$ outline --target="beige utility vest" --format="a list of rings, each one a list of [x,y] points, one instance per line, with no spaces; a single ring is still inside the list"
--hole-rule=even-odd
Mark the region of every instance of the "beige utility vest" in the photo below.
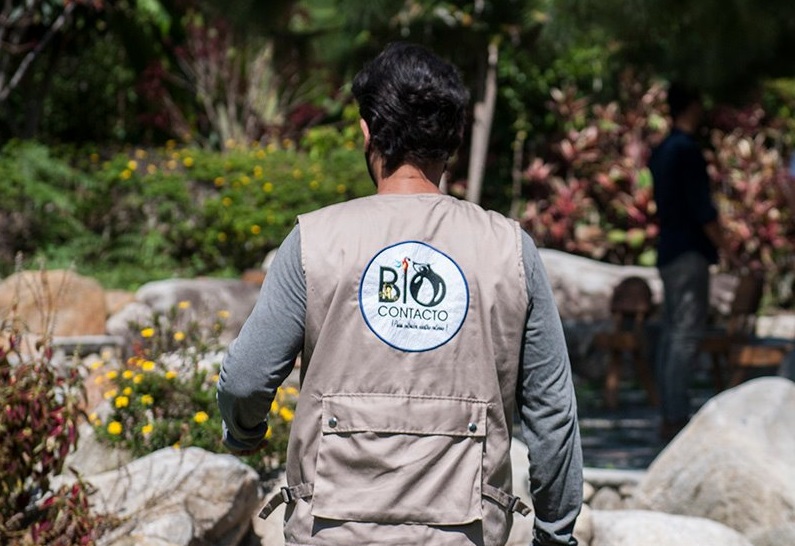
[[[299,217],[307,296],[306,324],[301,390],[288,448],[287,482],[305,494],[287,507],[285,533],[287,545],[497,545],[506,542],[511,523],[511,491],[510,440],[521,344],[528,303],[522,258],[520,228],[515,222],[449,196],[422,193],[418,195],[377,195],[329,207]]]

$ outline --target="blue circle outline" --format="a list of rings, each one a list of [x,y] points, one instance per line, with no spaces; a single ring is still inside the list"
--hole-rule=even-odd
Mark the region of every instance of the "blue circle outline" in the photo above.
[[[392,244],[381,249],[369,260],[363,272],[360,282],[358,298],[360,311],[363,318],[369,329],[376,337],[387,345],[395,349],[408,353],[416,353],[434,350],[450,342],[458,333],[461,329],[468,315],[470,300],[470,293],[468,281],[463,271],[459,265],[454,259],[444,252],[429,244],[418,240],[407,240]],[[409,243],[413,243],[425,246],[442,255],[448,259],[458,270],[464,282],[466,293],[466,305],[464,314],[458,327],[450,336],[448,339],[432,347],[421,349],[408,349],[397,346],[382,337],[373,327],[367,317],[363,308],[363,298],[362,294],[364,281],[366,277],[366,273],[376,258],[386,251],[394,247]]]

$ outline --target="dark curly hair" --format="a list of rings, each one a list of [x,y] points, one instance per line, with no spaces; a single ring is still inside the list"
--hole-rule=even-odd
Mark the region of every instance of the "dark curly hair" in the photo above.
[[[370,133],[370,146],[383,160],[383,175],[388,176],[404,163],[421,167],[437,161],[446,161],[461,146],[465,117],[465,110],[469,97],[457,69],[422,46],[398,42],[389,45],[355,76],[352,89],[359,106],[360,117],[367,123]]]

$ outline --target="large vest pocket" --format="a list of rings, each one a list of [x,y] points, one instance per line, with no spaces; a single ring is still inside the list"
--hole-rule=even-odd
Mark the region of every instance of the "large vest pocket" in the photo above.
[[[472,399],[382,394],[333,394],[322,397],[322,435],[319,447],[311,515],[320,518],[351,521],[445,525],[461,525],[482,519],[481,492],[481,470],[486,428],[487,403]]]

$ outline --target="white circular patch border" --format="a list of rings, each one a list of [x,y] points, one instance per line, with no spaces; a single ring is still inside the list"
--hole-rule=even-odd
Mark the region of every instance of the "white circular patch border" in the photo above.
[[[359,290],[359,305],[362,316],[369,329],[382,341],[389,346],[404,352],[425,352],[441,347],[453,339],[458,333],[463,325],[468,314],[470,298],[469,284],[461,268],[450,256],[427,243],[413,239],[392,244],[378,251],[368,263],[362,274]],[[380,257],[389,260],[389,253],[417,255],[417,250],[424,259],[435,255],[442,258],[444,273],[454,273],[455,278],[449,279],[452,290],[446,289],[442,302],[452,291],[453,307],[445,311],[450,318],[451,312],[456,313],[452,322],[445,330],[443,335],[432,336],[429,340],[427,333],[431,328],[419,329],[412,335],[405,334],[406,329],[396,330],[394,325],[384,325],[394,317],[378,316],[378,308],[384,302],[371,303],[373,297],[377,298],[380,292],[380,269],[384,262],[375,263]],[[413,251],[400,252],[398,247],[409,246]],[[424,336],[417,335],[417,332],[427,332]],[[365,303],[366,296],[370,296],[370,302]],[[435,264],[439,266],[440,262],[430,263],[431,267]],[[397,261],[392,257],[393,264]]]

